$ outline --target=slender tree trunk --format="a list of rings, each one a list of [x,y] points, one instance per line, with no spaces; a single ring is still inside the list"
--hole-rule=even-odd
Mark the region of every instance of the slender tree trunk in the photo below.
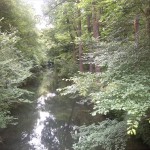
[[[79,42],[79,69],[82,73],[83,71],[83,62],[82,58],[83,50],[82,52],[83,49],[81,37],[82,33],[82,29],[81,18],[81,13],[79,9],[78,10],[78,36],[80,41]]]
[[[70,26],[68,26],[69,32],[70,37],[72,41],[73,43],[75,39],[75,38],[72,33],[72,31],[70,25],[70,21],[68,17],[66,21],[68,23],[66,24]]]
[[[88,14],[87,17],[87,24],[88,32],[90,35],[92,31],[91,20],[92,15],[90,14]]]
[[[87,30],[89,34],[89,35],[91,38],[92,28],[91,22],[92,14],[88,14],[87,17]],[[92,61],[93,63],[93,58],[90,57],[89,61],[90,61],[89,67],[89,71],[92,72],[93,72],[93,65]],[[89,51],[91,54],[92,50],[92,46],[89,46],[90,51]]]
[[[73,33],[72,34],[71,22],[68,16],[66,20],[67,24],[68,26],[69,24],[68,29],[69,29],[69,33],[72,43],[73,57],[74,61],[76,61],[76,55],[75,42],[74,44],[75,40],[75,37]]]
[[[138,48],[139,42],[139,16],[137,15],[134,20],[134,25],[135,39],[135,47]]]
[[[96,8],[96,6],[95,2],[93,2],[92,13],[93,28],[93,37],[94,37],[96,41],[94,42],[98,43],[100,34],[99,33],[99,12]],[[95,64],[95,72],[100,72],[100,66],[99,66]]]
[[[93,60],[91,59],[90,61],[89,70],[92,74],[93,72],[93,65],[91,61]]]
[[[94,38],[98,40],[100,35],[99,32],[99,10],[98,12],[95,6],[95,3],[93,3],[92,17],[93,23],[93,34]]]
[[[145,10],[146,20],[146,26],[147,34],[150,41],[150,0],[149,3],[149,7]],[[149,41],[149,43],[150,43],[150,42]]]
[[[81,13],[79,9],[78,10],[78,21],[77,25],[73,23],[72,22],[72,26],[75,32],[76,36],[79,36],[77,37],[81,38],[82,32],[82,27],[81,20],[80,16],[81,18]],[[71,24],[71,22],[69,18],[68,16],[66,21],[69,26],[68,29],[69,29],[70,39],[71,37],[73,44],[73,48],[72,46],[73,50],[73,57],[75,61],[76,59],[76,52],[75,43],[74,45],[75,38],[72,32],[70,24]],[[79,53],[79,69],[82,73],[83,72],[83,68],[82,53],[83,53],[82,50],[83,49],[82,45],[82,41],[80,39],[78,47]]]
[[[79,68],[82,73],[83,71],[83,67],[82,54],[82,42],[80,40],[79,47]]]

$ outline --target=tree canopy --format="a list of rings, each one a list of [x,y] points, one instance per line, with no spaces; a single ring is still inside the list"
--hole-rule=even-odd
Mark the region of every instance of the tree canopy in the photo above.
[[[114,119],[119,121],[114,126],[122,129],[127,128],[123,135],[128,134],[127,138],[131,135],[135,135],[140,123],[143,119],[148,121],[149,117],[148,113],[150,105],[149,101],[150,93],[149,94],[150,86],[150,70],[149,66],[150,62],[149,58],[150,52],[150,36],[149,32],[150,26],[150,0],[144,1],[140,0],[128,1],[124,0],[120,1],[114,0],[89,0],[73,1],[67,0],[65,1],[55,1],[53,4],[49,3],[47,14],[49,14],[51,20],[54,25],[53,29],[49,30],[52,37],[51,39],[55,46],[59,46],[54,51],[61,51],[63,47],[68,51],[75,55],[75,59],[79,66],[80,73],[66,80],[70,80],[73,84],[61,89],[62,95],[76,93],[88,99],[94,106],[92,115],[100,114],[107,115],[112,112],[121,113],[122,119],[118,120],[117,114]],[[78,137],[80,137],[78,143],[74,145],[74,149],[79,149],[86,150],[90,146],[92,150],[99,145],[103,147],[105,142],[106,141],[101,141],[100,137],[96,134],[97,130],[102,134],[105,132],[100,130],[98,125],[93,125],[86,128],[80,127]],[[115,140],[113,144],[103,148],[108,149],[113,149],[112,145],[117,149],[121,149],[117,144]],[[121,121],[127,122],[120,127]],[[116,135],[115,139],[120,138],[120,135]],[[89,142],[94,139],[93,145]],[[52,46],[49,51],[54,50]],[[63,59],[60,56],[59,61]],[[113,120],[109,121],[113,124]],[[106,123],[101,122],[101,125]],[[108,131],[109,127],[105,129]],[[65,47],[65,46],[70,45],[69,47]],[[51,56],[54,56],[51,52]],[[90,132],[91,129],[94,132]],[[108,135],[104,135],[106,138]]]
[[[9,116],[9,110],[13,103],[29,102],[23,98],[27,94],[31,92],[21,89],[20,85],[28,78],[32,76],[31,70],[38,64],[40,66],[45,60],[54,63],[54,69],[55,77],[59,82],[63,77],[67,82],[68,86],[58,89],[62,95],[71,94],[79,95],[83,98],[85,103],[91,105],[93,109],[91,115],[95,116],[96,114],[104,115],[107,119],[99,123],[77,127],[78,134],[74,133],[73,136],[77,142],[72,146],[76,150],[93,150],[99,147],[99,146],[107,150],[124,150],[127,142],[130,137],[139,133],[150,146],[150,136],[145,137],[145,130],[141,130],[142,122],[150,122],[149,114],[150,102],[150,58],[150,0],[64,0],[46,1],[46,6],[44,11],[45,15],[49,17],[49,21],[52,27],[44,29],[40,34],[35,27],[35,23],[34,16],[31,9],[21,0],[1,0],[0,3],[0,58],[0,96],[0,127],[5,127],[8,122],[13,118]]]
[[[1,94],[0,101],[0,128],[6,127],[6,125],[14,118],[10,117],[10,111],[11,107],[15,104],[21,104],[19,103],[29,102],[24,96],[30,93],[30,92],[22,88],[23,83],[26,82],[27,79],[32,77],[32,71],[36,66],[36,64],[40,66],[44,58],[44,52],[42,52],[43,48],[40,41],[39,34],[35,26],[35,22],[33,13],[31,8],[22,1],[18,0],[1,0],[0,3],[0,79],[0,96]]]

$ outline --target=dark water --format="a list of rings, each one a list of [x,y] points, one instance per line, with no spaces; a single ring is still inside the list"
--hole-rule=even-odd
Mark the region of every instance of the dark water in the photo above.
[[[78,98],[63,97],[50,91],[52,90],[48,89],[50,84],[51,72],[46,72],[42,78],[41,84],[36,87],[29,87],[31,91],[33,90],[38,91],[33,99],[33,104],[26,104],[18,106],[12,112],[14,117],[19,118],[15,121],[19,123],[15,125],[10,125],[5,129],[0,132],[0,138],[2,138],[2,142],[0,142],[0,150],[72,150],[73,138],[72,140],[71,133],[75,125],[80,125],[86,123],[92,122],[92,117],[89,113],[87,108],[82,105],[79,105],[74,103]],[[42,96],[36,96],[40,94]]]
[[[73,126],[68,127],[67,122],[65,118],[59,118],[57,119],[55,115],[59,115],[52,112],[51,112],[50,108],[53,107],[53,104],[49,104],[48,100],[49,101],[53,101],[53,97],[57,96],[53,93],[49,93],[44,96],[43,95],[37,99],[37,103],[33,103],[35,104],[21,106],[15,116],[19,118],[18,123],[18,124],[14,126],[10,126],[1,133],[1,135],[3,138],[3,144],[0,145],[0,150],[68,150],[66,149],[71,150],[72,142],[70,131],[73,127]],[[66,109],[64,108],[57,108],[60,109]]]
[[[103,120],[103,118],[98,116],[97,118],[92,118],[89,114],[89,108],[82,105],[73,105],[75,100],[67,97],[64,98],[59,96],[54,93],[47,92],[44,94],[40,94],[42,95],[34,99],[34,103],[30,104],[25,104],[20,106],[13,112],[15,117],[19,119],[15,120],[19,123],[16,125],[10,125],[4,130],[0,131],[0,138],[1,136],[3,141],[0,145],[0,150],[72,150],[72,146],[73,142],[71,135],[71,131],[72,131],[75,125],[80,125],[84,123],[88,124],[93,122],[94,120],[99,121]],[[149,148],[142,144],[141,141],[135,141],[128,143],[128,147],[127,150],[149,150]],[[44,79],[47,80],[47,78]]]

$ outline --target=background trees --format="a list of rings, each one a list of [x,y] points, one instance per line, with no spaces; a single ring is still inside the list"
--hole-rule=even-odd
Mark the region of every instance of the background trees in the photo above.
[[[30,93],[28,91],[18,88],[24,81],[26,79],[31,76],[31,74],[30,70],[32,67],[32,63],[29,61],[25,60],[23,55],[22,55],[21,51],[17,49],[15,45],[19,39],[20,38],[16,36],[16,31],[12,31],[8,33],[0,31],[0,76],[1,80],[0,81],[0,96],[1,94],[0,101],[0,127],[2,128],[6,126],[6,124],[10,122],[12,118],[12,117],[7,116],[10,114],[9,110],[11,105],[15,103],[28,102],[23,98],[24,94]]]
[[[9,32],[12,26],[14,28],[19,32],[16,33],[20,38],[21,39],[17,41],[16,46],[23,54],[24,52],[24,56],[29,59],[36,62],[41,62],[43,56],[41,56],[40,47],[39,49],[40,45],[38,39],[39,38],[39,34],[35,26],[36,22],[34,18],[34,14],[33,11],[29,5],[25,4],[26,3],[22,0],[11,0],[5,1],[7,0],[1,0],[0,5],[0,18],[3,18],[0,24],[2,32]]]
[[[78,142],[74,145],[74,149],[85,149],[89,148],[89,140],[93,139],[95,145],[90,144],[90,148],[95,148],[99,145],[106,149],[124,149],[127,138],[131,135],[135,135],[144,119],[147,123],[149,119],[149,109],[150,105],[149,100],[149,79],[150,67],[149,69],[150,39],[149,27],[150,21],[150,1],[134,0],[129,1],[123,0],[78,0],[74,1],[70,0],[60,1],[47,1],[47,10],[45,11],[54,27],[45,29],[40,37],[35,28],[35,23],[31,11],[20,0],[1,0],[0,5],[1,18],[4,19],[0,22],[1,26],[0,41],[1,41],[0,50],[0,77],[1,75],[0,88],[1,98],[0,123],[2,128],[10,120],[8,111],[11,104],[15,102],[24,102],[23,96],[28,92],[19,88],[21,83],[31,76],[30,70],[34,65],[45,60],[41,50],[48,51],[48,59],[56,64],[54,70],[58,81],[62,78],[66,78],[71,77],[69,81],[73,84],[63,89],[64,94],[73,93],[77,93],[86,98],[93,105],[93,111],[92,115],[100,114],[104,115],[110,119],[103,121],[97,125],[93,125],[79,128],[80,133],[76,135],[81,137]],[[115,113],[114,117],[109,118],[111,113]],[[46,46],[39,44],[44,41]],[[78,69],[81,73],[76,73]],[[99,137],[103,133],[103,138]],[[106,141],[109,144],[105,146]],[[115,130],[111,130],[114,126]],[[142,132],[142,137],[145,137]],[[120,139],[119,144],[117,139]],[[83,142],[86,138],[87,140]]]
[[[0,96],[0,128],[6,127],[7,124],[13,119],[10,115],[10,109],[13,104],[18,104],[25,102],[30,102],[25,98],[28,93],[31,93],[26,90],[23,90],[21,87],[26,80],[32,76],[31,72],[36,66],[38,63],[38,67],[45,57],[41,51],[43,49],[39,37],[39,33],[35,27],[35,23],[34,16],[29,6],[25,5],[23,1],[17,0],[1,0],[0,3]]]
[[[64,94],[77,92],[81,95],[90,98],[93,105],[94,103],[94,109],[92,115],[96,115],[97,113],[107,115],[115,111],[117,113],[122,115],[118,117],[116,116],[112,119],[118,120],[117,125],[122,128],[118,131],[125,129],[124,135],[135,135],[140,123],[144,119],[149,119],[148,112],[150,106],[149,99],[150,95],[149,94],[149,67],[150,62],[148,56],[150,55],[149,38],[149,15],[150,1],[143,1],[139,0],[133,1],[115,1],[103,0],[99,1],[87,0],[75,1],[77,2],[67,1],[62,2],[59,6],[55,5],[54,6],[55,11],[60,13],[53,13],[54,19],[54,24],[53,35],[63,34],[63,38],[67,37],[65,33],[70,33],[71,42],[74,42],[75,48],[71,47],[68,49],[74,50],[79,59],[79,66],[81,66],[83,60],[89,64],[90,64],[90,70],[92,73],[92,63],[94,62],[97,73],[92,74],[90,73],[81,73],[69,79],[73,82],[72,86],[69,86],[63,89]],[[79,129],[80,133],[78,134],[80,138],[78,143],[74,145],[74,149],[88,149],[90,139],[98,140],[97,130],[103,123],[103,122],[98,126],[88,126],[86,131],[82,127]],[[114,149],[110,146],[116,145],[116,149],[121,149],[117,146],[116,141],[112,141],[116,144],[109,145],[104,149]],[[99,145],[103,146],[104,141],[92,146],[95,148]],[[123,126],[120,126],[121,121],[126,122]],[[92,127],[96,131],[92,133],[90,131]],[[88,71],[87,66],[84,66],[84,71]],[[119,135],[113,139],[120,139]],[[85,143],[82,139],[88,139]],[[104,137],[108,138],[107,133]],[[57,29],[59,24],[59,31]],[[79,51],[76,50],[78,46]],[[79,67],[81,72],[83,70]],[[73,14],[70,16],[67,14]]]

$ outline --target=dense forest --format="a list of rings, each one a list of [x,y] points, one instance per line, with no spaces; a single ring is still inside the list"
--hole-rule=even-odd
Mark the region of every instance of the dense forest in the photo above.
[[[150,0],[55,0],[46,0],[43,9],[44,16],[49,18],[47,23],[52,27],[46,27],[40,31],[36,27],[36,22],[33,11],[23,0],[0,0],[0,96],[0,128],[6,128],[8,124],[13,124],[15,119],[11,114],[11,109],[18,106],[23,103],[30,103],[29,95],[33,93],[26,89],[26,85],[30,82],[30,84],[35,81],[35,76],[51,63],[54,65],[53,72],[53,77],[57,82],[57,92],[64,96],[66,95],[80,97],[80,103],[87,105],[93,110],[89,112],[93,116],[104,117],[103,121],[79,126],[75,130],[72,135],[76,142],[72,145],[74,150],[95,150],[101,148],[108,150],[124,150],[128,141],[133,137],[142,139],[144,143],[150,146],[150,91]],[[68,86],[62,87],[59,83],[63,81]]]
[[[28,102],[30,100],[25,99],[25,95],[32,93],[22,88],[22,86],[28,78],[32,78],[33,73],[35,69],[33,68],[38,68],[42,62],[44,58],[44,51],[41,45],[40,40],[40,36],[35,27],[35,20],[33,19],[32,12],[24,2],[17,0],[1,0],[0,3],[0,79],[0,96],[1,94],[0,101],[0,127],[4,127],[14,119],[11,117],[9,112],[10,108],[19,103]]]

